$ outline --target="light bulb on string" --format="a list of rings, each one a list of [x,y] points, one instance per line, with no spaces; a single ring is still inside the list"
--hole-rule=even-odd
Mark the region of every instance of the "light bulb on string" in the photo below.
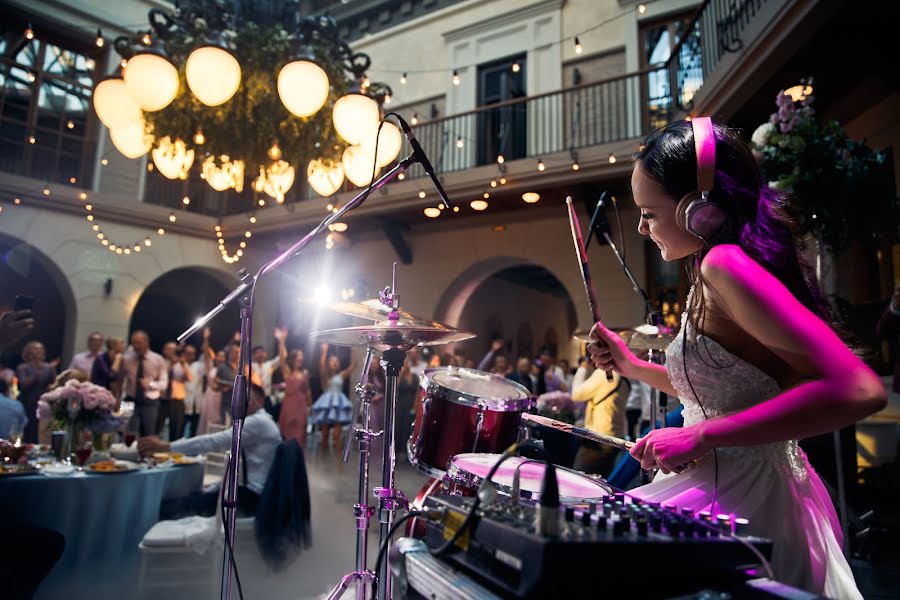
[[[276,140],[272,145],[267,152],[268,157],[273,161],[277,161],[281,159],[282,153],[278,144]]]
[[[573,162],[572,167],[571,167],[573,171],[577,171],[580,169],[580,165],[576,162]]]
[[[151,45],[152,41],[151,37],[149,33],[144,33],[141,39],[141,40],[144,45],[149,46]]]
[[[496,188],[497,186],[497,181],[495,180],[491,180],[490,183],[490,185],[492,188]]]
[[[193,138],[194,143],[198,145],[203,145],[205,142],[205,136],[202,131],[199,127]]]
[[[174,223],[175,222],[177,218],[175,214],[174,213],[170,213],[169,218],[168,216],[169,221]]]
[[[644,14],[646,11],[646,5],[642,4],[639,4],[637,9],[639,14]]]
[[[538,165],[537,167],[539,172],[541,172],[545,171],[545,167],[546,168],[544,163],[540,158],[538,161]]]
[[[612,164],[616,163],[617,159],[615,155],[611,153],[610,155],[609,153],[608,161],[611,165]]]
[[[496,161],[499,164],[503,164],[505,161],[505,159],[503,155],[502,154],[498,154]]]
[[[521,68],[520,64],[518,62],[514,62],[511,67],[512,73],[516,73],[520,72]]]
[[[418,123],[418,117],[417,113],[414,113],[411,119],[411,124],[413,125],[417,125]]]
[[[406,84],[407,82],[407,73],[405,72],[401,75],[400,82],[402,84]]]
[[[254,214],[249,217],[249,221],[251,224],[255,224],[257,221],[257,219]]]
[[[453,72],[452,77],[452,81],[453,85],[457,85],[457,87],[460,83],[460,77],[458,72],[459,71],[454,69]]]
[[[28,22],[25,30],[24,31],[24,36],[26,40],[31,40],[33,39],[35,35],[30,22]]]
[[[105,45],[105,41],[102,35],[102,31],[98,28],[95,43],[97,47],[101,48]]]
[[[461,149],[462,148],[464,147],[464,143],[462,137],[460,136],[458,136],[456,142],[456,147]]]
[[[574,39],[574,47],[575,53],[579,55],[582,54],[583,50],[582,46],[578,37],[577,35]]]

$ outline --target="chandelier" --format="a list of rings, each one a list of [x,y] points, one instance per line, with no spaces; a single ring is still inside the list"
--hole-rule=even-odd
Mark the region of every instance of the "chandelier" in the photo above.
[[[168,179],[186,179],[196,163],[202,179],[217,191],[243,189],[246,177],[253,178],[252,189],[283,202],[298,173],[322,197],[336,193],[346,178],[359,187],[371,182],[376,132],[381,116],[381,106],[392,90],[365,77],[371,61],[367,55],[353,51],[340,37],[334,19],[299,15],[299,1],[280,3],[240,0],[189,0],[177,3],[173,14],[155,8],[149,11],[149,30],[114,40],[115,50],[123,57],[121,72],[96,84],[92,100],[98,117],[109,128],[114,147],[131,159],[150,153],[156,169]],[[396,125],[384,123],[377,151],[379,169],[391,163],[400,152],[401,135]]]

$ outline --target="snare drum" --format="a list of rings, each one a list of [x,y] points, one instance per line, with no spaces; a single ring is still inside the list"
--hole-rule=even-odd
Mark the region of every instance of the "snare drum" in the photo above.
[[[499,454],[472,454],[453,456],[444,481],[444,487],[450,494],[474,497],[479,487],[491,468],[500,458]],[[526,501],[535,502],[539,499],[545,467],[542,462],[522,457],[511,457],[505,460],[491,479],[500,494],[510,496],[514,472],[518,469],[520,473],[520,498]],[[592,500],[597,501],[612,494],[612,490],[602,477],[589,475],[557,466],[556,473],[559,490],[560,502],[572,504],[585,504]]]
[[[517,441],[520,425],[520,414],[534,404],[525,387],[501,376],[471,369],[445,367],[428,370],[422,378],[418,409],[408,447],[409,461],[428,476],[442,478],[451,458],[457,454],[469,452],[484,452],[499,453]]]

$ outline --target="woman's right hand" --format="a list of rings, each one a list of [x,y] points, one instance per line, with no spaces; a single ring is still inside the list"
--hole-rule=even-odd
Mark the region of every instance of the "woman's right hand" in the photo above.
[[[598,321],[590,331],[590,337],[595,341],[587,346],[587,351],[594,366],[607,372],[614,371],[625,377],[634,377],[641,362],[638,358],[627,346],[624,340],[615,332],[607,328],[602,322]]]

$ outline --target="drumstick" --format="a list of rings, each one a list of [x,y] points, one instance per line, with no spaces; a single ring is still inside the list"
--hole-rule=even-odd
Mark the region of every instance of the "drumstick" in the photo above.
[[[567,196],[566,201],[573,240],[581,269],[582,279],[586,292],[594,323],[598,322],[601,320],[597,301],[594,290],[582,234],[571,196]],[[607,380],[612,381],[613,377],[611,372],[607,371]]]
[[[528,413],[523,413],[520,418],[548,427],[578,436],[598,443],[628,451],[635,443],[617,437],[601,434],[557,420]]]

